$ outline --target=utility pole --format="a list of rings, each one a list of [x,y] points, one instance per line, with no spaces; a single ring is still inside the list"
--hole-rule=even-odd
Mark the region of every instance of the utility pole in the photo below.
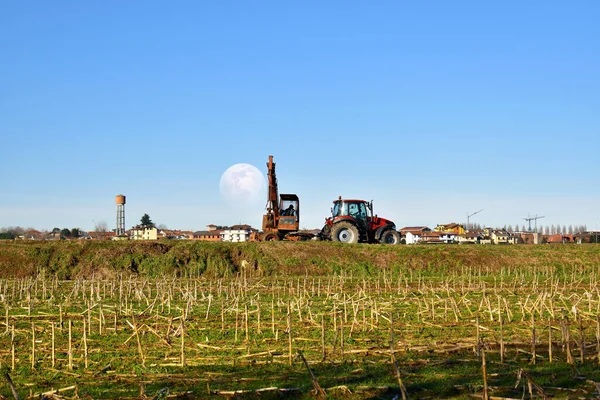
[[[469,214],[469,212],[466,212],[467,216],[467,224],[466,229],[468,232],[469,228],[469,224],[470,218],[471,217],[476,214],[477,214],[484,210],[482,209],[473,213]]]

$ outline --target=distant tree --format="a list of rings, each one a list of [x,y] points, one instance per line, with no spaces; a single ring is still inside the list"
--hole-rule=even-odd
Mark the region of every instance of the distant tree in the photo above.
[[[94,230],[97,232],[107,232],[108,230],[108,226],[106,222],[107,221],[100,221],[96,223],[95,222]]]
[[[50,232],[55,233],[61,232],[61,229],[56,227]]]
[[[80,236],[81,232],[79,228],[72,228],[71,231],[71,237],[74,238],[78,238]]]
[[[512,225],[509,224],[508,227],[505,226],[508,232],[513,232],[513,228]],[[515,227],[515,230],[518,230],[518,224],[516,229]]]
[[[563,225],[561,231],[562,234],[567,234],[567,229],[566,225]]]
[[[15,238],[15,237],[12,233],[8,232],[1,232],[0,235],[0,240],[11,240]]]
[[[2,228],[0,231],[5,233],[9,233],[13,235],[15,237],[19,237],[17,236],[23,235],[26,230],[26,229],[23,228],[19,226],[9,226],[11,227]]]
[[[571,234],[571,236],[574,232],[573,226],[571,225],[569,225],[568,228],[568,234]]]
[[[552,235],[556,234],[556,228],[554,224],[553,223],[550,227],[550,233],[548,234]]]
[[[157,228],[161,230],[164,230],[169,228],[165,225],[167,224],[160,223],[162,224],[158,224]]]
[[[67,228],[63,228],[60,232],[61,239],[71,238],[71,231],[68,229]]]
[[[144,214],[141,219],[141,225],[144,226],[153,227],[154,225],[149,215],[148,214]]]

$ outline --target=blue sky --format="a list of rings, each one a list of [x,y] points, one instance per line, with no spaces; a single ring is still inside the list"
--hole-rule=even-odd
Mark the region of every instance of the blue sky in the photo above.
[[[263,208],[234,210],[219,197],[219,180],[226,168],[237,163],[251,163],[263,171],[269,154],[275,155],[281,192],[299,193],[302,209],[302,227],[320,227],[336,196],[374,199],[376,212],[403,226],[466,221],[466,213],[485,209],[471,221],[494,226],[522,224],[528,213],[547,216],[540,224],[585,224],[594,229],[600,224],[598,167],[600,138],[600,54],[598,50],[600,2],[594,1],[514,1],[246,2],[70,1],[36,2],[6,1],[0,2],[0,161],[0,226],[22,225],[43,229],[79,227],[90,231],[99,220],[115,226],[114,195],[127,194],[126,226],[137,224],[143,212],[171,228],[202,230],[207,223],[260,225]]]

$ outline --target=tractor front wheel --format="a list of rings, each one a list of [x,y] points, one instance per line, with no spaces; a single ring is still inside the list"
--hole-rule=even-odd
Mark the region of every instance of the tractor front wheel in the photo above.
[[[395,245],[399,244],[401,239],[400,235],[397,231],[393,230],[388,230],[382,233],[380,240],[380,243],[385,244],[390,244]]]
[[[359,239],[359,235],[358,228],[354,225],[348,222],[339,222],[332,227],[331,234],[332,240],[336,242],[347,243],[358,243]]]

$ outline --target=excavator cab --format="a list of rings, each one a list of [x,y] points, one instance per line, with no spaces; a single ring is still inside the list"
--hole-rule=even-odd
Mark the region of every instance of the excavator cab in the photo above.
[[[281,231],[297,231],[299,228],[299,199],[297,195],[293,194],[280,194],[280,202],[279,206],[280,212],[278,228]]]

